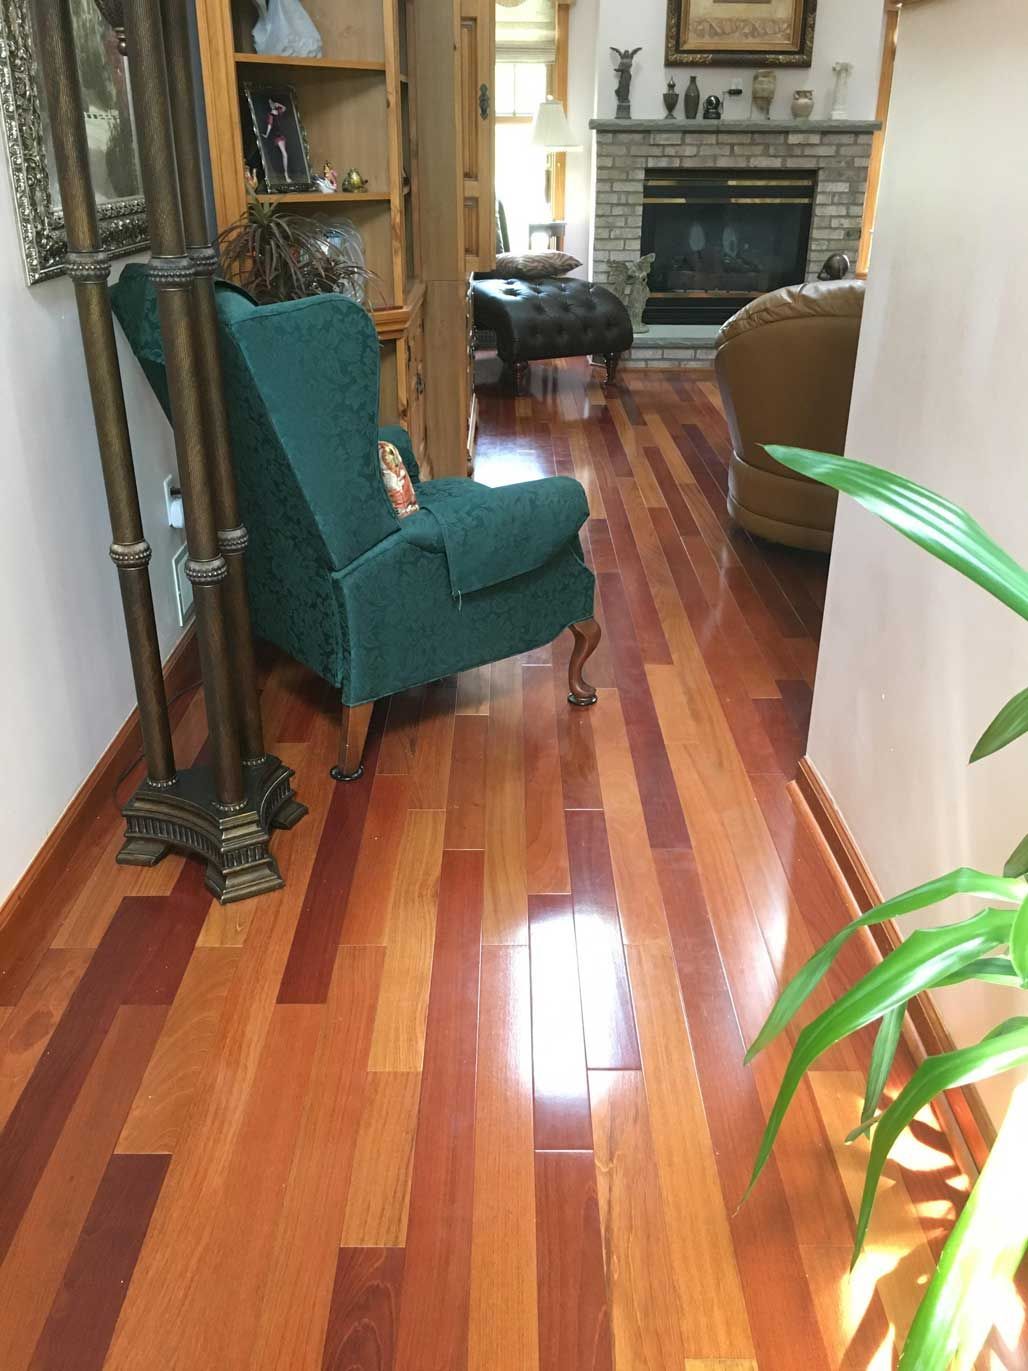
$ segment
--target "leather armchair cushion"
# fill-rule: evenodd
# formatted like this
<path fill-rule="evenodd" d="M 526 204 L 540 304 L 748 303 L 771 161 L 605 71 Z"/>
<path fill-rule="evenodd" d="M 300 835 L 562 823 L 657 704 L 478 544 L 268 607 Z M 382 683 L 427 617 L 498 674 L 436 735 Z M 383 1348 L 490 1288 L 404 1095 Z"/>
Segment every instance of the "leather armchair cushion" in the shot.
<path fill-rule="evenodd" d="M 498 355 L 507 363 L 595 354 L 621 353 L 631 347 L 633 335 L 630 319 L 621 301 L 604 287 L 574 278 L 550 278 L 534 281 L 511 279 L 474 280 L 473 292 L 476 327 L 496 333 Z"/>

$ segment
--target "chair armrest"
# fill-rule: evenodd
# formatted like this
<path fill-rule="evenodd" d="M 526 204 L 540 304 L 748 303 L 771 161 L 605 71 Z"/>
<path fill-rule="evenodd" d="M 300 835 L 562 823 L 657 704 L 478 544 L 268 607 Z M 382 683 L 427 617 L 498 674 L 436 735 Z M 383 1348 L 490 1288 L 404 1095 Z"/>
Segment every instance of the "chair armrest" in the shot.
<path fill-rule="evenodd" d="M 411 440 L 409 434 L 403 427 L 396 425 L 381 427 L 378 434 L 379 441 L 390 442 L 398 449 L 406 469 L 415 487 L 420 483 L 420 470 L 414 454 Z"/>

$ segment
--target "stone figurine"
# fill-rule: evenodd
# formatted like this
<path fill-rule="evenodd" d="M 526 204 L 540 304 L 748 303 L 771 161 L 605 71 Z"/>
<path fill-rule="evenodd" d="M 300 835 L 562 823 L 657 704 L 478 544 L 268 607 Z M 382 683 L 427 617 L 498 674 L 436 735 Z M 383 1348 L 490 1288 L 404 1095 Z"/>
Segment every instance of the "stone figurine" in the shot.
<path fill-rule="evenodd" d="M 618 56 L 616 70 L 618 77 L 616 88 L 617 107 L 615 117 L 621 119 L 631 119 L 630 92 L 634 57 L 641 51 L 641 46 L 631 50 L 624 50 L 611 46 L 610 51 Z"/>
<path fill-rule="evenodd" d="M 809 120 L 815 105 L 815 97 L 813 89 L 797 89 L 794 93 L 791 106 L 791 110 L 794 118 L 799 121 Z"/>
<path fill-rule="evenodd" d="M 777 83 L 777 73 L 772 69 L 766 68 L 757 71 L 754 75 L 752 85 L 752 105 L 766 121 L 771 118 L 771 108 L 776 91 Z"/>
<path fill-rule="evenodd" d="M 650 329 L 642 321 L 643 312 L 649 297 L 648 276 L 656 255 L 651 252 L 637 261 L 614 261 L 609 264 L 607 285 L 625 306 L 629 314 L 635 334 L 647 333 Z"/>
<path fill-rule="evenodd" d="M 853 64 L 848 62 L 837 62 L 832 65 L 836 80 L 830 117 L 834 120 L 845 120 L 848 116 L 847 112 L 849 80 L 853 70 Z"/>
<path fill-rule="evenodd" d="M 668 82 L 666 91 L 663 96 L 663 102 L 667 112 L 665 118 L 668 120 L 675 120 L 675 111 L 678 105 L 680 97 L 673 79 Z"/>

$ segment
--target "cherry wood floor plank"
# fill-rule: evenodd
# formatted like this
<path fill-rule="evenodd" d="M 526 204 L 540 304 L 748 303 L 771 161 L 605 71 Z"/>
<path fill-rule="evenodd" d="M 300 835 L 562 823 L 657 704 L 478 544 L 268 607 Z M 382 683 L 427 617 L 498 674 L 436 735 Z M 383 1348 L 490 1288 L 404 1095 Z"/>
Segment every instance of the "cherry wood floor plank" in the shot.
<path fill-rule="evenodd" d="M 604 809 L 604 814 L 623 938 L 626 943 L 643 943 L 667 938 L 668 932 L 661 893 L 647 837 L 645 822 L 618 693 L 614 691 L 601 691 L 593 720 L 593 729 Z"/>
<path fill-rule="evenodd" d="M 607 626 L 610 634 L 615 663 L 615 673 L 636 773 L 650 844 L 653 848 L 689 846 L 689 837 L 677 795 L 657 717 L 649 691 L 645 670 L 632 627 L 629 611 L 620 577 L 607 574 L 598 577 Z"/>
<path fill-rule="evenodd" d="M 482 953 L 475 1133 L 474 1185 L 467 1371 L 538 1371 L 538 1322 L 536 1268 L 536 1235 L 529 954 L 528 948 L 486 947 Z"/>
<path fill-rule="evenodd" d="M 487 782 L 485 816 L 485 901 L 483 915 L 483 940 L 489 944 L 527 944 L 527 893 L 522 667 L 515 658 L 492 665 L 492 690 L 487 743 Z"/>
<path fill-rule="evenodd" d="M 373 1018 L 382 972 L 382 948 L 340 947 L 318 1042 L 314 1049 L 305 1107 L 268 1262 L 264 1299 L 247 1371 L 315 1371 L 321 1365 L 332 1295 L 335 1265 L 363 1102 Z"/>
<path fill-rule="evenodd" d="M 442 810 L 408 810 L 401 846 L 403 855 L 402 878 L 395 888 L 386 936 L 387 946 L 381 987 L 369 1059 L 370 1070 L 397 1072 L 419 1072 L 422 1066 L 430 984 L 446 816 Z"/>
<path fill-rule="evenodd" d="M 603 1237 L 599 1215 L 595 1161 L 591 1151 L 538 1151 L 535 1155 L 539 1332 L 539 1371 L 614 1371 L 604 1266 Z"/>
<path fill-rule="evenodd" d="M 617 482 L 611 482 L 605 486 L 604 500 L 607 513 L 607 526 L 614 547 L 618 568 L 643 661 L 649 664 L 670 664 L 671 656 L 629 522 Z"/>
<path fill-rule="evenodd" d="M 425 686 L 419 686 L 397 693 L 386 702 L 387 714 L 377 766 L 381 774 L 408 774 L 412 770 L 418 742 L 418 733 L 425 697 Z"/>
<path fill-rule="evenodd" d="M 563 815 L 563 798 L 558 737 L 550 668 L 533 666 L 523 668 L 523 695 L 526 853 L 526 881 L 529 894 L 566 893 L 571 889 Z"/>
<path fill-rule="evenodd" d="M 381 701 L 374 710 L 365 749 L 363 777 L 353 782 L 336 783 L 324 825 L 324 841 L 320 842 L 279 991 L 279 1003 L 321 1003 L 325 1002 L 359 851 L 382 741 L 384 710 Z"/>
<path fill-rule="evenodd" d="M 487 715 L 490 711 L 490 667 L 486 665 L 461 673 L 457 681 L 457 689 L 455 705 L 456 716 L 475 715 Z"/>
<path fill-rule="evenodd" d="M 488 719 L 480 714 L 458 715 L 454 722 L 453 750 L 444 846 L 451 849 L 468 848 L 485 849 L 485 835 L 486 750 L 488 729 Z"/>
<path fill-rule="evenodd" d="M 342 1248 L 388 1248 L 405 1246 L 414 1147 L 422 1076 L 416 1072 L 369 1072 L 367 1080 L 341 1240 Z"/>
<path fill-rule="evenodd" d="M 339 1252 L 321 1371 L 391 1371 L 395 1363 L 395 1340 L 401 1298 L 405 1253 L 397 1248 L 364 1248 L 344 1249 Z"/>
<path fill-rule="evenodd" d="M 104 1174 L 117 1137 L 167 1012 L 163 1006 L 126 1006 L 118 1009 L 77 1095 L 0 1268 L 0 1334 L 4 1371 L 23 1371 L 28 1366 Z"/>
<path fill-rule="evenodd" d="M 593 518 L 589 520 L 588 527 L 591 555 L 591 564 L 595 572 L 616 572 L 618 568 L 617 561 L 607 519 Z"/>
<path fill-rule="evenodd" d="M 734 1245 L 758 1363 L 764 1367 L 788 1366 L 797 1346 L 804 1347 L 804 1367 L 827 1371 L 829 1366 L 794 1229 L 792 1210 L 773 1155 L 753 1195 L 739 1208 L 764 1126 L 764 1113 L 752 1076 L 743 1063 L 743 1046 L 718 948 L 695 873 L 695 856 L 689 853 L 660 854 L 657 865 L 669 888 L 680 893 L 667 904 L 676 962 L 705 1111 L 718 1164 L 725 1208 L 729 1212 Z"/>
<path fill-rule="evenodd" d="M 592 1144 L 591 1123 L 573 907 L 569 896 L 530 896 L 530 923 L 534 1122 L 536 1149 L 591 1150 Z"/>
<path fill-rule="evenodd" d="M 0 1128 L 6 1123 L 24 1087 L 46 1047 L 91 958 L 90 950 L 52 948 L 43 957 L 17 1005 L 10 1008 L 0 1026 Z"/>
<path fill-rule="evenodd" d="M 444 853 L 418 1130 L 411 1192 L 402 1301 L 397 1335 L 394 1371 L 454 1371 L 467 1363 L 474 1173 L 475 1091 L 484 861 L 481 852 L 466 850 Z"/>
<path fill-rule="evenodd" d="M 403 836 L 411 794 L 412 778 L 405 774 L 378 774 L 373 779 L 368 807 L 342 925 L 341 940 L 349 944 L 385 944 L 395 886 L 403 857 Z"/>
<path fill-rule="evenodd" d="M 668 1242 L 667 1223 L 659 1184 L 642 1077 L 639 1072 L 607 1071 L 589 1073 L 600 1218 L 604 1242 L 614 1366 L 654 1371 L 681 1366 L 684 1360 L 684 1333 Z"/>
<path fill-rule="evenodd" d="M 453 739 L 456 684 L 454 678 L 446 678 L 426 686 L 424 704 L 419 727 L 417 747 L 411 771 L 410 807 L 417 809 L 446 809 Z"/>
<path fill-rule="evenodd" d="M 667 1223 L 669 1254 L 677 1288 L 685 1352 L 695 1358 L 752 1358 L 754 1350 L 741 1283 L 733 1251 L 731 1231 L 681 1001 L 675 964 L 669 944 L 649 944 L 628 948 L 628 960 L 641 1045 L 648 1110 Z"/>
<path fill-rule="evenodd" d="M 228 989 L 239 967 L 240 950 L 232 948 L 196 948 L 189 963 L 117 1145 L 117 1152 L 144 1154 L 172 1153 L 175 1147 L 193 1101 L 196 1084 L 213 1045 Z"/>
<path fill-rule="evenodd" d="M 194 904 L 170 896 L 150 899 L 125 899 L 72 995 L 62 1017 L 0 1133 L 0 1255 L 6 1253 L 75 1100 L 120 1007 L 136 986 L 160 991 L 162 996 L 176 978 L 180 979 L 185 966 L 154 961 L 163 954 L 181 955 L 185 939 L 173 936 L 180 928 L 191 929 L 194 941 L 199 927 Z"/>
<path fill-rule="evenodd" d="M 113 1329 L 168 1166 L 167 1156 L 114 1156 L 108 1163 L 32 1357 L 29 1371 L 101 1371 Z"/>
<path fill-rule="evenodd" d="M 641 1066 L 617 903 L 603 814 L 596 811 L 573 811 L 566 814 L 572 883 L 573 903 L 587 1065 L 592 1069 L 636 1069 Z"/>

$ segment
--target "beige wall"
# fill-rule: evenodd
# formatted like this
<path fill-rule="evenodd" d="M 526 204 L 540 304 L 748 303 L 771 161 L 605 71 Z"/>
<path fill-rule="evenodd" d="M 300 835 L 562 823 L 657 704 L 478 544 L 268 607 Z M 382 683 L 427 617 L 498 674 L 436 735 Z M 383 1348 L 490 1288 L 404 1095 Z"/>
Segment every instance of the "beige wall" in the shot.
<path fill-rule="evenodd" d="M 111 538 L 72 288 L 66 277 L 27 288 L 7 174 L 0 170 L 0 396 L 3 533 L 0 543 L 0 726 L 4 773 L 4 798 L 0 805 L 0 904 L 9 893 L 134 706 L 134 694 L 116 574 L 107 554 Z M 139 368 L 119 335 L 143 517 L 154 552 L 151 573 L 162 651 L 169 652 L 181 634 L 175 608 L 171 558 L 182 537 L 166 525 L 162 480 L 175 469 L 171 431 Z"/>
<path fill-rule="evenodd" d="M 903 472 L 966 506 L 1003 545 L 1028 564 L 1028 165 L 1026 161 L 1028 12 L 1023 0 L 928 0 L 904 11 L 873 259 L 846 454 Z M 972 744 L 1002 703 L 1028 684 L 1028 625 L 851 503 L 841 502 L 808 748 L 885 893 L 892 893 L 963 863 L 997 870 L 1028 828 L 1028 739 L 968 770 L 965 763 Z M 1025 1011 L 1025 995 L 975 986 L 942 992 L 938 1004 L 957 1042 L 971 1042 L 1009 1013 Z M 986 1100 L 995 1115 L 1003 1110 L 1012 1082 L 986 1086 Z"/>

